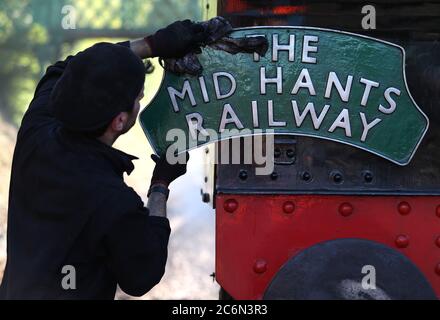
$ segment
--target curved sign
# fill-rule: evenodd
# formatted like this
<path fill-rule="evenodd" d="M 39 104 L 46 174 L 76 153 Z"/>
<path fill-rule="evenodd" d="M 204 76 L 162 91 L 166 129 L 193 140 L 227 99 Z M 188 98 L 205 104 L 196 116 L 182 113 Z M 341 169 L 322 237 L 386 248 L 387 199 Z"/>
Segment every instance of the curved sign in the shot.
<path fill-rule="evenodd" d="M 272 132 L 279 134 L 286 134 L 310 136 L 341 142 L 373 153 L 400 165 L 405 165 L 409 163 L 428 128 L 428 119 L 412 98 L 407 87 L 404 70 L 405 53 L 403 48 L 394 44 L 364 36 L 345 32 L 307 27 L 254 27 L 234 30 L 230 37 L 266 36 L 269 42 L 269 49 L 264 57 L 242 53 L 233 55 L 206 47 L 198 57 L 204 69 L 200 76 L 179 76 L 166 71 L 159 91 L 148 107 L 143 110 L 140 116 L 141 124 L 155 152 L 162 153 L 175 141 L 166 135 L 173 129 L 183 131 L 188 139 L 186 149 L 234 136 Z"/>

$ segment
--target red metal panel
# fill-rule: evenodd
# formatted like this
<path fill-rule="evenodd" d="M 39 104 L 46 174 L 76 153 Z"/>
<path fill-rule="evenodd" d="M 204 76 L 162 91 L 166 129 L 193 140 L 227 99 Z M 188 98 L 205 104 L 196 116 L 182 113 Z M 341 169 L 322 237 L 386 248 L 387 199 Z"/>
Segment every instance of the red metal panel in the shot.
<path fill-rule="evenodd" d="M 216 197 L 217 208 L 216 215 L 216 277 L 221 286 L 236 299 L 261 299 L 267 286 L 280 267 L 290 258 L 303 249 L 323 241 L 341 238 L 362 238 L 382 243 L 398 250 L 408 257 L 421 271 L 432 285 L 438 297 L 440 296 L 440 197 L 418 196 L 336 196 L 302 195 L 298 196 L 286 195 L 233 195 L 221 194 Z"/>
<path fill-rule="evenodd" d="M 284 15 L 291 15 L 297 13 L 301 13 L 305 12 L 307 7 L 303 5 L 283 5 L 281 0 L 278 6 L 275 0 L 271 3 L 267 3 L 263 5 L 261 3 L 259 4 L 252 3 L 251 1 L 241 0 L 235 0 L 233 1 L 220 1 L 220 13 L 244 13 L 247 11 L 252 11 L 259 14 L 259 16 L 264 16 L 270 14 L 281 16 Z"/>

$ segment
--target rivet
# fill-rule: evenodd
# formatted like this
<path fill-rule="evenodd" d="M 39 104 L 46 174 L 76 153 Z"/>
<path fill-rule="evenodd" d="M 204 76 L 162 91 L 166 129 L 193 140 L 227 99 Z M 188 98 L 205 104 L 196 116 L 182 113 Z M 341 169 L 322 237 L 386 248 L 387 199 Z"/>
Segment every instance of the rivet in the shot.
<path fill-rule="evenodd" d="M 363 173 L 364 181 L 367 183 L 371 183 L 373 180 L 373 175 L 370 171 L 366 171 Z"/>
<path fill-rule="evenodd" d="M 440 276 L 440 263 L 438 263 L 435 268 L 435 270 L 436 274 Z"/>
<path fill-rule="evenodd" d="M 260 273 L 258 274 L 264 273 L 267 269 L 267 263 L 266 261 L 262 259 L 258 259 L 254 264 L 254 265 L 253 269 L 255 273 Z"/>
<path fill-rule="evenodd" d="M 310 173 L 306 171 L 302 173 L 302 179 L 307 182 L 311 180 L 312 177 Z"/>
<path fill-rule="evenodd" d="M 291 213 L 295 210 L 295 206 L 293 202 L 289 201 L 285 201 L 283 205 L 283 209 L 284 213 L 290 214 Z"/>
<path fill-rule="evenodd" d="M 234 199 L 229 199 L 224 202 L 224 207 L 225 211 L 229 212 L 230 213 L 234 212 L 238 207 L 238 202 Z"/>
<path fill-rule="evenodd" d="M 437 217 L 439 217 L 440 219 L 440 204 L 438 207 L 437 205 L 436 212 Z"/>
<path fill-rule="evenodd" d="M 210 194 L 208 193 L 203 193 L 202 196 L 202 201 L 205 203 L 209 203 L 210 201 Z"/>
<path fill-rule="evenodd" d="M 242 170 L 239 171 L 239 178 L 242 180 L 246 180 L 248 176 L 247 171 L 242 169 Z"/>
<path fill-rule="evenodd" d="M 333 173 L 332 176 L 334 183 L 339 184 L 343 182 L 343 177 L 341 173 L 337 172 L 335 173 Z"/>
<path fill-rule="evenodd" d="M 436 242 L 435 242 L 438 247 L 440 248 L 440 235 L 438 238 L 437 236 Z"/>
<path fill-rule="evenodd" d="M 353 210 L 353 206 L 349 203 L 342 203 L 339 207 L 339 211 L 342 216 L 346 217 L 352 214 Z"/>
<path fill-rule="evenodd" d="M 405 215 L 409 214 L 411 210 L 411 206 L 406 202 L 402 202 L 398 204 L 398 210 L 401 215 Z"/>
<path fill-rule="evenodd" d="M 395 240 L 395 243 L 398 248 L 406 248 L 409 244 L 409 237 L 406 235 L 398 235 Z"/>
<path fill-rule="evenodd" d="M 279 176 L 277 172 L 272 172 L 270 176 L 272 180 L 276 180 L 278 177 Z"/>
<path fill-rule="evenodd" d="M 295 153 L 293 149 L 288 149 L 286 152 L 287 157 L 289 158 L 293 158 L 295 155 Z"/>

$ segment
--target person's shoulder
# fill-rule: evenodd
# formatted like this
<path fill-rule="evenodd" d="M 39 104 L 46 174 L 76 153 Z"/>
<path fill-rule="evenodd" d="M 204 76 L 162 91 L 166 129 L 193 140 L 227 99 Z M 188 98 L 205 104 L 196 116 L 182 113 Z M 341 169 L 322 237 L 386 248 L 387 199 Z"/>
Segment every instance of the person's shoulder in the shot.
<path fill-rule="evenodd" d="M 142 199 L 136 191 L 131 187 L 126 184 L 123 180 L 111 179 L 112 180 L 107 180 L 101 184 L 100 191 L 100 197 L 105 201 L 107 205 L 119 212 L 124 212 L 135 211 L 144 207 L 144 204 Z"/>
<path fill-rule="evenodd" d="M 47 121 L 46 123 L 42 124 L 37 128 L 33 128 L 31 129 L 26 126 L 22 124 L 18 130 L 15 148 L 15 155 L 28 155 L 38 153 L 42 151 L 46 152 L 52 150 L 55 138 L 53 133 L 56 131 L 59 125 L 56 121 Z"/>

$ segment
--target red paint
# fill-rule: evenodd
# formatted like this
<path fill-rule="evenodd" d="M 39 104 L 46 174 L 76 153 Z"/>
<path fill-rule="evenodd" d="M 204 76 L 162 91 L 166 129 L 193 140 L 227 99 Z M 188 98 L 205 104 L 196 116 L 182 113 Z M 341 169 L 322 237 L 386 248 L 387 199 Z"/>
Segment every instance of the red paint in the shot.
<path fill-rule="evenodd" d="M 437 217 L 439 217 L 440 219 L 440 204 L 438 207 L 437 205 L 436 212 Z"/>
<path fill-rule="evenodd" d="M 395 243 L 398 248 L 406 248 L 409 244 L 409 237 L 405 235 L 398 235 L 396 238 Z"/>
<path fill-rule="evenodd" d="M 396 249 L 396 236 L 405 234 L 412 242 L 405 249 L 399 251 L 410 259 L 420 270 L 440 297 L 440 250 L 434 242 L 440 235 L 440 221 L 435 213 L 440 202 L 440 197 L 430 196 L 362 196 L 286 195 L 232 195 L 218 194 L 216 198 L 217 207 L 216 214 L 216 279 L 227 292 L 237 299 L 261 299 L 270 281 L 283 264 L 302 250 L 320 242 L 343 238 L 358 238 L 372 240 Z M 348 219 L 340 214 L 340 206 L 345 203 L 350 204 L 355 212 Z M 404 216 L 397 213 L 400 204 L 404 202 L 411 203 L 411 214 Z M 233 216 L 225 210 L 225 202 L 233 198 L 238 203 Z M 280 214 L 280 210 L 286 202 L 292 202 L 295 207 L 293 215 Z M 267 264 L 263 273 L 257 273 L 254 269 L 262 271 L 262 256 Z"/>
<path fill-rule="evenodd" d="M 339 211 L 342 216 L 346 217 L 352 214 L 353 212 L 353 206 L 349 203 L 342 203 L 339 208 Z"/>
<path fill-rule="evenodd" d="M 249 4 L 248 4 L 244 1 L 240 1 L 234 0 L 236 1 L 227 1 L 223 11 L 226 13 L 234 13 L 242 11 L 244 11 L 249 8 Z"/>
<path fill-rule="evenodd" d="M 278 15 L 289 15 L 297 13 L 304 13 L 306 10 L 306 6 L 277 6 L 272 9 L 273 14 Z"/>
<path fill-rule="evenodd" d="M 302 13 L 306 12 L 307 6 L 293 6 L 285 5 L 275 6 L 269 3 L 263 7 L 259 4 L 252 3 L 251 1 L 236 0 L 226 1 L 226 3 L 222 5 L 224 6 L 220 11 L 224 13 L 246 13 L 246 11 L 253 11 L 257 10 L 262 16 L 269 15 L 290 15 L 295 14 Z"/>
<path fill-rule="evenodd" d="M 436 243 L 437 247 L 439 247 L 440 249 L 440 235 L 438 238 L 437 236 Z"/>

